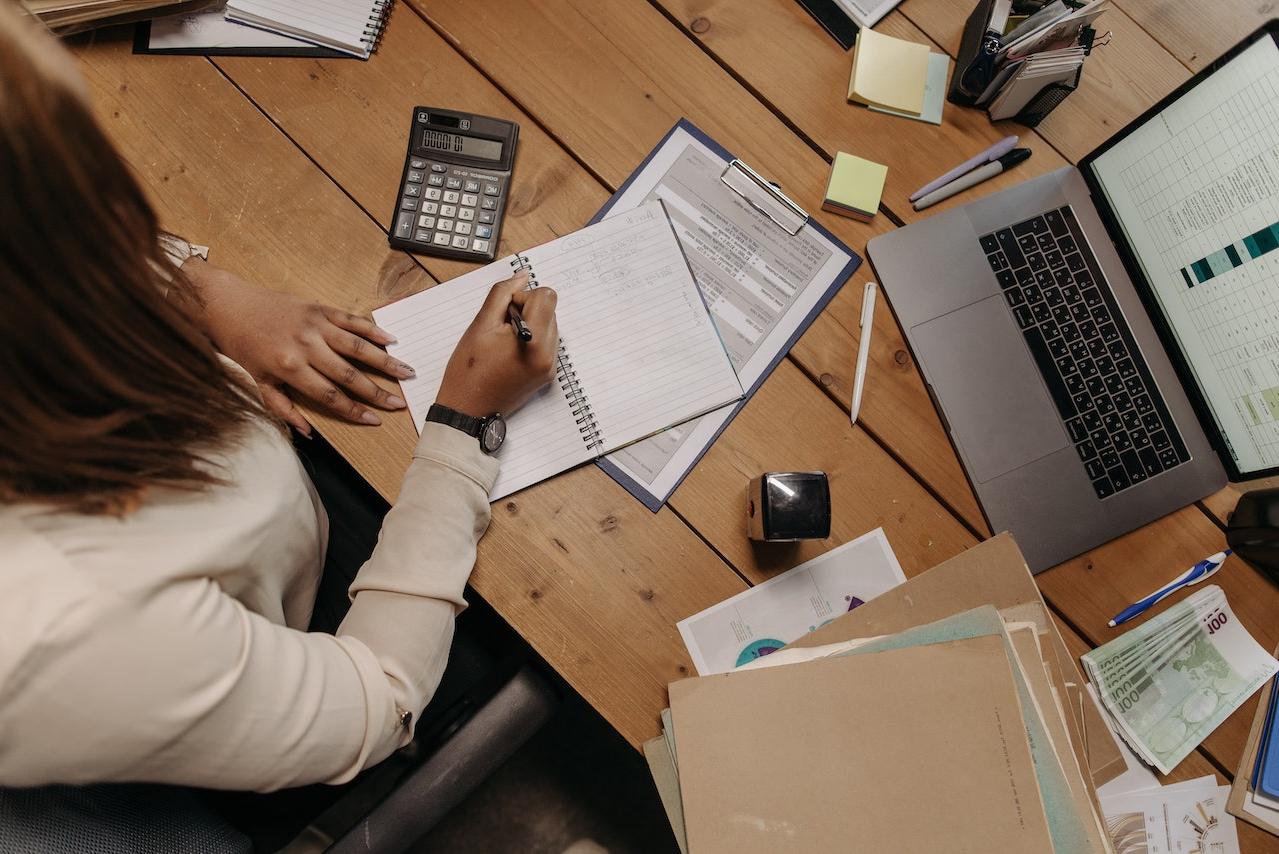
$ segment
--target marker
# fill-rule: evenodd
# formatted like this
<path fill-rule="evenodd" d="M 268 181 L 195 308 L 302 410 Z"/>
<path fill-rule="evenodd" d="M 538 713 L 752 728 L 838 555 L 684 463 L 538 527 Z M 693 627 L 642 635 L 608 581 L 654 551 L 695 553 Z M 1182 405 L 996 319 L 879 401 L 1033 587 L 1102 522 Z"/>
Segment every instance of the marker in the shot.
<path fill-rule="evenodd" d="M 870 341 L 871 336 L 877 287 L 874 282 L 868 282 L 865 286 L 859 328 L 859 341 L 853 390 L 850 411 L 850 423 L 855 424 L 858 417 L 864 388 L 866 371 L 868 365 Z"/>
<path fill-rule="evenodd" d="M 513 302 L 508 305 L 508 317 L 515 328 L 517 333 L 518 339 L 523 342 L 531 342 L 533 339 L 533 334 L 531 330 L 524 321 L 516 305 Z"/>
<path fill-rule="evenodd" d="M 961 177 L 926 195 L 913 203 L 914 210 L 919 211 L 938 203 L 1004 172 L 1029 158 L 1031 154 L 1030 148 L 1015 148 L 992 162 L 974 169 Z"/>
<path fill-rule="evenodd" d="M 1177 590 L 1198 584 L 1217 572 L 1228 556 L 1233 553 L 1230 548 L 1204 559 L 1167 585 L 1125 609 L 1109 622 L 1108 626 L 1115 627 L 1141 614 Z"/>
<path fill-rule="evenodd" d="M 909 197 L 909 201 L 914 202 L 923 196 L 936 190 L 983 164 L 996 160 L 1013 149 L 1019 141 L 1019 136 L 1008 136 L 993 145 L 989 148 L 944 174 L 918 190 Z"/>

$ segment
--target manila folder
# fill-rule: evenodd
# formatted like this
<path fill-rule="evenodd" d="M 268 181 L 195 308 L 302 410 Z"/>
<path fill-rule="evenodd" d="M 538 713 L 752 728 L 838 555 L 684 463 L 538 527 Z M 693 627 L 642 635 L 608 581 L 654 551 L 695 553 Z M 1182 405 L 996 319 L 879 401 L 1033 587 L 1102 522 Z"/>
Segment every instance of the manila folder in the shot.
<path fill-rule="evenodd" d="M 679 739 L 679 771 L 690 854 L 773 854 L 777 852 L 1023 852 L 1052 850 L 1012 673 L 1002 637 L 988 636 L 864 655 L 840 657 L 680 681 L 670 686 L 671 709 Z"/>

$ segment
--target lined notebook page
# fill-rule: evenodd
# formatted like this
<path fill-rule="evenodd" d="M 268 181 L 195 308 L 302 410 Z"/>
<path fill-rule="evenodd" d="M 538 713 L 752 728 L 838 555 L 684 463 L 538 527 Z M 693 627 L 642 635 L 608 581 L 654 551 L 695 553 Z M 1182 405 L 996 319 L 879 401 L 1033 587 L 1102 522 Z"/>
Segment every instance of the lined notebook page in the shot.
<path fill-rule="evenodd" d="M 743 391 L 660 202 L 652 202 L 526 252 L 540 285 L 554 288 L 560 295 L 557 313 L 560 335 L 596 419 L 606 453 L 739 399 Z"/>
<path fill-rule="evenodd" d="M 367 57 L 366 32 L 373 27 L 372 19 L 376 18 L 374 0 L 228 0 L 227 15 L 233 20 L 244 20 L 253 24 L 299 36 L 333 47 L 358 53 Z"/>
<path fill-rule="evenodd" d="M 560 382 L 555 381 L 509 418 L 507 440 L 497 455 L 503 465 L 490 499 L 495 500 L 634 441 L 741 398 L 742 390 L 660 202 L 652 202 L 526 252 L 539 285 L 553 287 L 558 293 L 557 321 L 563 346 L 603 434 L 603 447 L 589 448 Z M 481 305 L 491 285 L 512 275 L 514 257 L 509 257 L 373 312 L 375 321 L 399 340 L 387 351 L 417 369 L 417 378 L 400 383 L 416 424 L 420 426 L 436 396 L 450 354 Z"/>
<path fill-rule="evenodd" d="M 417 377 L 400 383 L 418 431 L 436 397 L 447 362 L 456 344 L 477 313 L 491 285 L 512 276 L 514 257 L 508 257 L 373 312 L 376 323 L 396 336 L 398 343 L 387 348 L 392 355 L 416 368 Z M 553 381 L 508 419 L 507 439 L 497 455 L 502 467 L 490 498 L 494 501 L 596 456 L 585 444 L 560 385 Z"/>

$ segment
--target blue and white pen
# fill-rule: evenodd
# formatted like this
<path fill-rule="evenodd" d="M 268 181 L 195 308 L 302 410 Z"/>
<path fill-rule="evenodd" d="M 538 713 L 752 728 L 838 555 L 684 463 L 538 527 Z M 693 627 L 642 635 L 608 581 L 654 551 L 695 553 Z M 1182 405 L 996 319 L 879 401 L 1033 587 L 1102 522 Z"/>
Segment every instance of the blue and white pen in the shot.
<path fill-rule="evenodd" d="M 1182 575 L 1167 585 L 1125 609 L 1107 624 L 1111 627 L 1115 627 L 1141 614 L 1177 590 L 1200 583 L 1217 572 L 1228 556 L 1233 552 L 1228 549 L 1213 555 L 1198 563 Z"/>

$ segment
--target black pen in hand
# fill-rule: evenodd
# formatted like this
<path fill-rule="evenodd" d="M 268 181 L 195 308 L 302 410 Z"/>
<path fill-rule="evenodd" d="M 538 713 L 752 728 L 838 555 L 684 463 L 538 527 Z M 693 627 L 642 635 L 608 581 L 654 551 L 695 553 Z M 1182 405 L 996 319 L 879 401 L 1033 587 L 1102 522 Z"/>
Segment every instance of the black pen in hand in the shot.
<path fill-rule="evenodd" d="M 531 342 L 533 339 L 533 334 L 530 328 L 526 324 L 514 302 L 508 304 L 508 317 L 515 328 L 520 341 L 525 342 Z"/>

